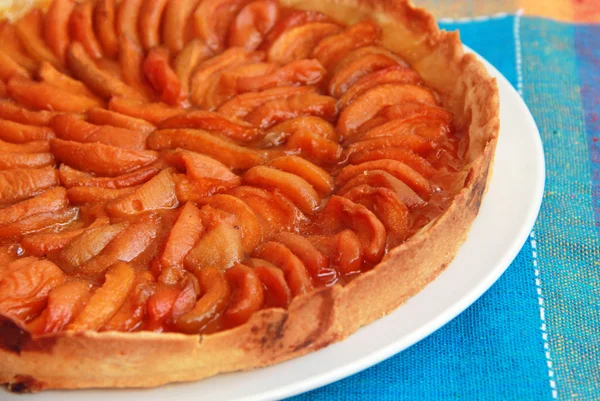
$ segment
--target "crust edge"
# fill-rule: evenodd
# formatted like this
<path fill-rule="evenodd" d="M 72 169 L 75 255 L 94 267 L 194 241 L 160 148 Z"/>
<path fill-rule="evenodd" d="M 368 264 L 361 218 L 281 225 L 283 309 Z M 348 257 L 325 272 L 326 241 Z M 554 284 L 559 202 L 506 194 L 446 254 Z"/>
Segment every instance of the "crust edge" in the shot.
<path fill-rule="evenodd" d="M 248 323 L 234 329 L 210 335 L 187 335 L 171 333 L 66 332 L 34 339 L 9 320 L 0 320 L 0 382 L 6 383 L 11 391 L 23 392 L 54 388 L 151 387 L 173 382 L 193 381 L 220 373 L 250 369 L 270 365 L 303 355 L 345 338 L 359 328 L 394 310 L 432 281 L 450 262 L 463 242 L 477 213 L 489 179 L 499 128 L 499 99 L 495 80 L 489 77 L 483 65 L 472 54 L 465 55 L 458 34 L 440 31 L 431 15 L 405 1 L 367 0 L 352 0 L 306 1 L 288 0 L 283 2 L 306 8 L 322 9 L 335 17 L 349 21 L 368 15 L 383 24 L 386 44 L 403 55 L 434 89 L 443 94 L 445 103 L 457 117 L 457 123 L 469 132 L 470 141 L 464 185 L 446 212 L 402 245 L 390 251 L 375 269 L 362 275 L 345 287 L 336 286 L 319 290 L 293 300 L 288 310 L 270 309 L 255 314 Z M 448 70 L 442 78 L 438 73 L 441 65 Z M 402 43 L 392 39 L 402 36 Z"/>

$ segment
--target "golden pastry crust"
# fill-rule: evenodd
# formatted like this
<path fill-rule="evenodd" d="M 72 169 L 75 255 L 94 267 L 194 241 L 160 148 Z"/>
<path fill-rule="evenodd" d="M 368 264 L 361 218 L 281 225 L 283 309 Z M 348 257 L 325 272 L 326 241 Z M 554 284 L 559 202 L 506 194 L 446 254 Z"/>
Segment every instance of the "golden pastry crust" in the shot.
<path fill-rule="evenodd" d="M 499 130 L 499 101 L 496 83 L 472 54 L 464 54 L 458 34 L 439 31 L 432 15 L 402 0 L 283 0 L 283 4 L 308 9 L 317 9 L 347 23 L 352 23 L 366 16 L 373 18 L 383 27 L 385 45 L 403 56 L 431 87 L 440 95 L 445 106 L 454 114 L 457 128 L 469 133 L 469 147 L 460 187 L 449 209 L 401 245 L 391 250 L 375 268 L 363 274 L 344 287 L 338 285 L 317 290 L 294 299 L 287 310 L 271 309 L 259 311 L 247 323 L 234 329 L 207 335 L 187 335 L 174 333 L 64 332 L 34 338 L 7 319 L 0 322 L 0 382 L 8 384 L 10 390 L 20 392 L 56 388 L 122 387 L 152 387 L 168 383 L 198 380 L 218 373 L 252 369 L 273 364 L 303 355 L 345 338 L 359 328 L 387 314 L 405 302 L 435 278 L 451 261 L 464 240 L 477 213 L 488 182 Z"/>

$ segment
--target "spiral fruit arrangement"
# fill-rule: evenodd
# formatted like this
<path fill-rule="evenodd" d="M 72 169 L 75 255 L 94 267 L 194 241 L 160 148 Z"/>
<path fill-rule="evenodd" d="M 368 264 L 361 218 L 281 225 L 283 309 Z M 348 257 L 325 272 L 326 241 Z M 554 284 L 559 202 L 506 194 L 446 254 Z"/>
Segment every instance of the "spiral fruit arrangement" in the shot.
<path fill-rule="evenodd" d="M 293 298 L 322 287 L 345 284 L 377 265 L 391 248 L 398 246 L 445 211 L 455 193 L 467 146 L 466 135 L 454 130 L 452 114 L 443 108 L 437 96 L 403 58 L 381 45 L 381 28 L 369 19 L 347 26 L 319 12 L 282 7 L 276 0 L 100 0 L 94 1 L 54 0 L 45 14 L 37 8 L 14 21 L 2 21 L 0 33 L 0 314 L 18 322 L 33 335 L 65 331 L 171 331 L 187 333 L 210 333 L 241 325 L 262 308 L 286 308 Z"/>

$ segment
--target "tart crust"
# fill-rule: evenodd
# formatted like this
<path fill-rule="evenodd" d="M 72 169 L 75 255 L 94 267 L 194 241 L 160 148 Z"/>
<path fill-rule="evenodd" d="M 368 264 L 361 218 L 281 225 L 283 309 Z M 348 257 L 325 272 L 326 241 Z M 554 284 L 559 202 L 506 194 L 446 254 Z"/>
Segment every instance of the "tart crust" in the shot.
<path fill-rule="evenodd" d="M 362 274 L 347 285 L 320 289 L 294 299 L 287 310 L 271 309 L 259 311 L 246 323 L 234 329 L 207 335 L 187 335 L 175 333 L 63 332 L 34 338 L 7 318 L 0 318 L 0 383 L 6 383 L 11 391 L 23 392 L 57 388 L 124 387 L 152 387 L 174 382 L 194 381 L 220 373 L 250 369 L 270 365 L 303 355 L 344 339 L 361 327 L 393 311 L 430 282 L 450 263 L 466 236 L 477 213 L 489 179 L 499 130 L 499 101 L 496 83 L 473 54 L 464 54 L 458 33 L 440 32 L 431 14 L 403 0 L 282 0 L 282 4 L 321 11 L 349 24 L 368 16 L 382 25 L 384 45 L 402 55 L 423 78 L 427 85 L 437 91 L 445 107 L 454 114 L 456 127 L 470 136 L 465 168 L 460 177 L 460 185 L 451 206 L 441 215 L 400 246 L 392 249 L 374 269 Z"/>

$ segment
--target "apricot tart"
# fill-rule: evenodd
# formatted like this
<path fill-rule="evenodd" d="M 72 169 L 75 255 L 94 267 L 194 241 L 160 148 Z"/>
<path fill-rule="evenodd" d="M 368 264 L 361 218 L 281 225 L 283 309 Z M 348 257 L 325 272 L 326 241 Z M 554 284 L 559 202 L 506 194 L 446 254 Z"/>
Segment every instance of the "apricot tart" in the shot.
<path fill-rule="evenodd" d="M 401 0 L 121 0 L 57 0 L 21 10 L 16 6 L 5 10 L 0 29 L 0 379 L 11 391 L 34 391 L 48 388 L 147 387 L 269 365 L 310 352 L 343 338 L 401 305 L 447 266 L 466 236 L 485 192 L 499 129 L 497 85 L 473 55 L 465 55 L 457 33 L 441 32 L 431 15 Z"/>

